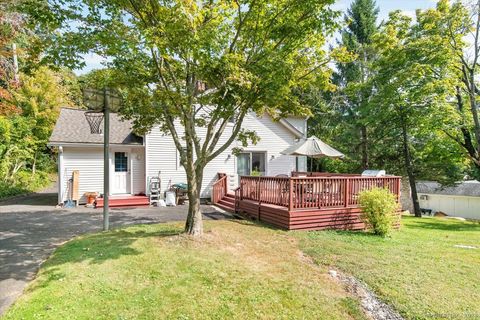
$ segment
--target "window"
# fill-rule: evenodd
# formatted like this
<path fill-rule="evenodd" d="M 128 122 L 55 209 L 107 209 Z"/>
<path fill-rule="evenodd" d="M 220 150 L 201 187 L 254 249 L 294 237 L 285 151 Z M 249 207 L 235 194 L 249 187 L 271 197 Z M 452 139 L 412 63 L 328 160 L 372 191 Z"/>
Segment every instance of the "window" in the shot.
<path fill-rule="evenodd" d="M 241 153 L 237 156 L 237 173 L 239 176 L 252 175 L 252 174 L 257 175 L 265 175 L 266 171 L 266 153 L 262 152 L 247 152 Z"/>
<path fill-rule="evenodd" d="M 115 172 L 128 172 L 128 158 L 127 153 L 123 152 L 115 152 Z"/>
<path fill-rule="evenodd" d="M 304 156 L 296 156 L 296 171 L 299 172 L 304 172 L 308 171 L 306 165 L 306 157 Z"/>
<path fill-rule="evenodd" d="M 256 172 L 262 174 L 260 175 L 265 175 L 265 153 L 252 153 L 251 156 L 252 168 L 252 172 Z"/>

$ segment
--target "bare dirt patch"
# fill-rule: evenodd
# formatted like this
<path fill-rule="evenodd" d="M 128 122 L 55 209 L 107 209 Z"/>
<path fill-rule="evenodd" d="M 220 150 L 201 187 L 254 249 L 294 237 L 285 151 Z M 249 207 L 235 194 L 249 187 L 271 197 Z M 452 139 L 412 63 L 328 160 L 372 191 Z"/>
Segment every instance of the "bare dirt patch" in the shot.
<path fill-rule="evenodd" d="M 331 277 L 343 285 L 349 293 L 360 300 L 363 310 L 371 319 L 378 320 L 403 320 L 404 318 L 390 306 L 382 301 L 363 283 L 354 277 L 346 275 L 336 270 L 330 270 L 329 273 Z"/>

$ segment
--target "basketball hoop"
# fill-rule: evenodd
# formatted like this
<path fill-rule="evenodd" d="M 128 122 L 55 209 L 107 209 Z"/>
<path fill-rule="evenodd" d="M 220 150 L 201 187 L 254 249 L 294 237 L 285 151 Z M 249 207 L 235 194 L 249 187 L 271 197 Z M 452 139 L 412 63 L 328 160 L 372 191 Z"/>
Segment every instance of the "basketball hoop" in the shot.
<path fill-rule="evenodd" d="M 95 111 L 91 110 L 93 111 L 89 111 L 85 112 L 85 116 L 88 123 L 90 127 L 92 135 L 93 134 L 101 134 L 102 132 L 101 124 L 102 124 L 104 117 L 104 116 L 103 112 Z"/>

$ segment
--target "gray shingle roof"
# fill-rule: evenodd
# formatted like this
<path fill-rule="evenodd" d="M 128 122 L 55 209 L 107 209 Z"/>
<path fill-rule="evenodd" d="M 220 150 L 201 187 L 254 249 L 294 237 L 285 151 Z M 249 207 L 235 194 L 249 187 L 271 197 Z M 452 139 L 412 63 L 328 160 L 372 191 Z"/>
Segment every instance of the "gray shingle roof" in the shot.
<path fill-rule="evenodd" d="M 86 143 L 99 144 L 103 143 L 103 134 L 92 134 L 88 123 L 85 116 L 86 110 L 73 109 L 67 108 L 62 108 L 51 136 L 49 143 L 51 145 L 56 145 L 64 143 Z M 138 136 L 133 133 L 131 127 L 132 127 L 131 122 L 122 120 L 117 114 L 111 113 L 110 116 L 110 144 L 118 144 L 143 145 L 143 138 Z M 101 125 L 103 129 L 103 120 Z"/>
<path fill-rule="evenodd" d="M 474 180 L 472 181 L 468 181 L 462 182 L 454 186 L 448 187 L 442 187 L 442 185 L 436 182 L 430 181 L 423 181 L 417 182 L 417 189 L 418 193 L 435 194 L 446 195 L 469 196 L 476 197 L 480 197 L 480 182 Z"/>

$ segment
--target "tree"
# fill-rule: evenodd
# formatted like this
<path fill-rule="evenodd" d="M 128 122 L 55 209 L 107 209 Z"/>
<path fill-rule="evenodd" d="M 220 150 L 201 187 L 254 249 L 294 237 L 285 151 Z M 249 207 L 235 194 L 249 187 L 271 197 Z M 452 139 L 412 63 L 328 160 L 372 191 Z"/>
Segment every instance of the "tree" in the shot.
<path fill-rule="evenodd" d="M 371 64 L 375 57 L 375 52 L 371 46 L 373 37 L 378 29 L 376 22 L 379 10 L 374 0 L 354 0 L 344 18 L 345 26 L 341 33 L 341 37 L 337 44 L 356 56 L 354 60 L 347 63 L 337 63 L 333 81 L 338 87 L 336 92 L 327 96 L 328 105 L 318 110 L 318 114 L 310 121 L 310 128 L 322 131 L 329 127 L 338 147 L 343 150 L 349 150 L 349 171 L 361 169 L 365 170 L 370 166 L 369 153 L 368 124 L 366 122 L 365 110 L 373 94 L 373 89 L 368 82 L 373 72 Z M 330 123 L 325 121 L 325 112 L 329 113 L 327 117 L 331 119 Z M 328 132 L 322 132 L 321 137 L 329 137 Z"/>
<path fill-rule="evenodd" d="M 95 2 L 83 1 L 82 7 L 76 7 L 74 1 L 68 1 L 61 9 L 70 8 L 69 19 L 76 17 L 82 24 L 64 32 L 69 51 L 81 52 L 92 49 L 111 60 L 109 67 L 116 71 L 115 84 L 123 93 L 125 104 L 120 113 L 133 120 L 135 129 L 141 133 L 148 132 L 156 124 L 173 139 L 187 176 L 189 205 L 185 231 L 192 235 L 201 235 L 203 230 L 199 201 L 204 166 L 223 152 L 236 138 L 245 143 L 256 139 L 254 133 L 242 129 L 242 122 L 247 113 L 269 114 L 275 118 L 293 114 L 309 114 L 308 108 L 301 103 L 301 93 L 307 86 L 329 87 L 330 72 L 327 65 L 330 60 L 322 48 L 326 36 L 334 32 L 336 14 L 328 6 L 334 1 L 324 0 L 270 1 L 266 0 L 208 1 L 158 1 L 132 0 L 124 1 L 104 0 Z M 51 10 L 55 10 L 54 1 L 49 1 Z M 230 132 L 228 124 L 233 118 L 234 123 Z"/>
<path fill-rule="evenodd" d="M 0 3 L 0 115 L 6 115 L 18 112 L 18 110 L 12 102 L 12 97 L 9 88 L 18 86 L 18 70 L 15 61 L 17 53 L 16 51 L 14 42 L 22 32 L 24 25 L 24 21 L 23 16 L 14 10 L 17 1 L 7 0 L 7 1 Z"/>
<path fill-rule="evenodd" d="M 379 11 L 374 0 L 356 0 L 351 5 L 345 17 L 345 19 L 348 24 L 347 28 L 343 30 L 341 44 L 345 46 L 348 50 L 357 54 L 357 59 L 351 63 L 345 64 L 338 64 L 337 82 L 342 85 L 343 83 L 346 105 L 345 112 L 353 123 L 353 127 L 359 131 L 360 135 L 361 165 L 363 169 L 369 168 L 369 155 L 368 128 L 364 121 L 362 111 L 369 102 L 372 95 L 371 86 L 365 86 L 371 76 L 371 62 L 375 56 L 374 52 L 371 47 L 372 38 L 378 29 L 376 23 Z"/>
<path fill-rule="evenodd" d="M 430 30 L 431 33 L 444 40 L 444 44 L 450 50 L 449 54 L 452 58 L 450 62 L 458 72 L 458 82 L 454 83 L 455 89 L 454 99 L 459 120 L 457 124 L 445 130 L 446 134 L 462 148 L 476 169 L 475 175 L 480 178 L 480 120 L 478 112 L 478 102 L 480 91 L 478 81 L 480 50 L 480 1 L 455 2 L 452 6 L 447 0 L 443 0 L 438 3 L 436 10 L 428 10 Z"/>
<path fill-rule="evenodd" d="M 376 122 L 377 134 L 383 136 L 384 143 L 390 144 L 388 150 L 398 150 L 403 160 L 403 168 L 407 174 L 411 188 L 415 215 L 420 217 L 421 215 L 416 188 L 417 169 L 415 165 L 416 157 L 420 154 L 414 147 L 427 145 L 422 138 L 438 134 L 454 115 L 454 109 L 447 99 L 453 93 L 451 84 L 455 82 L 455 74 L 449 63 L 451 56 L 442 39 L 430 34 L 429 15 L 418 13 L 416 23 L 412 23 L 411 19 L 398 12 L 392 12 L 389 20 L 375 38 L 374 45 L 378 53 L 378 58 L 375 63 L 375 76 L 372 84 L 377 92 L 369 108 L 370 115 L 372 122 Z"/>

